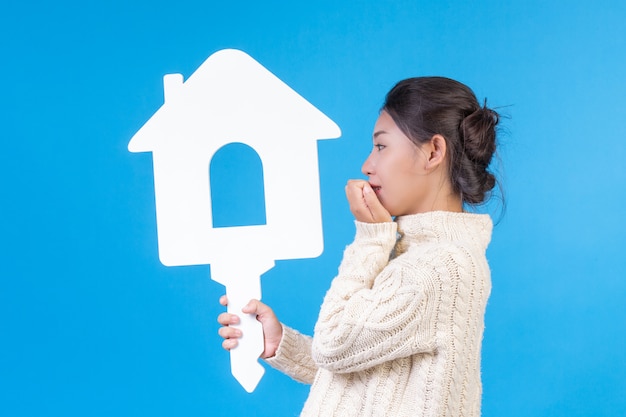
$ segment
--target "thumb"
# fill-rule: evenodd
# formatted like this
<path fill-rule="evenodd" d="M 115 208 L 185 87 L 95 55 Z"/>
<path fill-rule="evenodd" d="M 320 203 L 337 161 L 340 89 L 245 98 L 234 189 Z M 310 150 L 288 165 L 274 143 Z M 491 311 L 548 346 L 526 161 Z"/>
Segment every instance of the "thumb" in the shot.
<path fill-rule="evenodd" d="M 247 305 L 242 308 L 242 312 L 246 314 L 251 314 L 256 315 L 258 320 L 262 322 L 276 316 L 271 308 L 271 307 L 256 299 L 252 299 Z"/>
<path fill-rule="evenodd" d="M 369 184 L 365 184 L 363 191 L 363 196 L 366 204 L 370 212 L 373 222 L 391 222 L 392 220 L 390 213 L 386 210 Z"/>
<path fill-rule="evenodd" d="M 259 301 L 260 300 L 252 299 L 242 308 L 242 312 L 248 314 L 254 314 L 258 315 L 262 313 L 263 308 L 264 304 Z"/>

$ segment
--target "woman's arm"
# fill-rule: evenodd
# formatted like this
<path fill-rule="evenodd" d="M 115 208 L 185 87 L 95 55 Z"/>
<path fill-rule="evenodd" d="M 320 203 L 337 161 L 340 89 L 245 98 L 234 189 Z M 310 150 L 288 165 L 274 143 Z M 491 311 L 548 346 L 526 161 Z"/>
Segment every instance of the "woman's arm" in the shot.
<path fill-rule="evenodd" d="M 281 324 L 270 307 L 258 300 L 252 300 L 241 310 L 245 314 L 255 314 L 258 321 L 262 324 L 264 340 L 264 351 L 261 356 L 267 363 L 298 381 L 311 384 L 318 369 L 311 357 L 311 337 L 303 335 L 292 329 Z M 238 344 L 238 339 L 243 336 L 241 330 L 231 326 L 239 323 L 240 319 L 237 315 L 224 312 L 218 316 L 218 321 L 222 326 L 218 331 L 219 335 L 224 338 L 223 345 L 224 349 L 229 350 L 236 348 Z M 226 296 L 222 296 L 219 303 L 225 306 L 228 302 Z"/>
<path fill-rule="evenodd" d="M 389 264 L 389 257 L 396 240 L 396 223 L 379 223 L 373 224 L 356 222 L 357 230 L 355 241 L 346 249 L 338 274 L 325 297 L 315 329 L 312 347 L 313 358 L 319 366 L 334 372 L 351 372 L 363 370 L 387 361 L 421 352 L 431 352 L 434 348 L 434 340 L 430 322 L 432 303 L 427 299 L 436 289 L 427 287 L 431 281 L 416 265 L 404 265 L 401 258 Z"/>

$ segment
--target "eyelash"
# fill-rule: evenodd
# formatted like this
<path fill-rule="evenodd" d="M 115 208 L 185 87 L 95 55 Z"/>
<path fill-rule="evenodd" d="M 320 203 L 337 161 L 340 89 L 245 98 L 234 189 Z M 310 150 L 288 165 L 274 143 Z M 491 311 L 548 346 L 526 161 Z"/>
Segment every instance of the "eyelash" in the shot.
<path fill-rule="evenodd" d="M 376 144 L 373 146 L 379 150 L 377 151 L 380 151 L 384 149 L 385 147 L 385 145 L 380 144 Z"/>

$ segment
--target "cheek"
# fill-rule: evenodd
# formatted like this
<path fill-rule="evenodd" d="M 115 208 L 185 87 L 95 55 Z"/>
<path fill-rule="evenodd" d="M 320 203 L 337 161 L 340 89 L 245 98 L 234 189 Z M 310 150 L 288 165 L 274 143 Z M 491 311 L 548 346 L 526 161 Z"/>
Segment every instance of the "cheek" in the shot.
<path fill-rule="evenodd" d="M 386 188 L 389 192 L 390 203 L 401 205 L 411 204 L 415 201 L 420 199 L 421 191 L 423 187 L 420 177 L 410 170 L 399 170 L 395 172 L 393 176 L 387 179 L 388 184 Z"/>
<path fill-rule="evenodd" d="M 406 188 L 405 183 L 405 179 L 392 168 L 386 170 L 379 175 L 379 178 L 383 187 L 383 191 L 382 195 L 386 205 L 396 205 L 402 198 L 403 192 Z"/>

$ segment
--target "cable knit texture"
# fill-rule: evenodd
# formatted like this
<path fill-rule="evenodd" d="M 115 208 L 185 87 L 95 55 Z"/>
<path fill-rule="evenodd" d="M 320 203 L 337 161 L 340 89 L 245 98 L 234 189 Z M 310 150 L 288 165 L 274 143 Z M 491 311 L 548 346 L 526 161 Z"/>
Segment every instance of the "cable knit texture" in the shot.
<path fill-rule="evenodd" d="M 484 313 L 491 286 L 490 273 L 485 254 L 491 237 L 492 223 L 488 215 L 444 212 L 431 212 L 396 218 L 396 222 L 373 224 L 356 222 L 355 241 L 347 247 L 338 273 L 325 297 L 312 338 L 285 326 L 281 343 L 275 357 L 268 359 L 268 363 L 299 381 L 312 384 L 309 396 L 302 411 L 302 416 L 479 416 L 481 403 L 480 352 L 484 326 Z"/>

